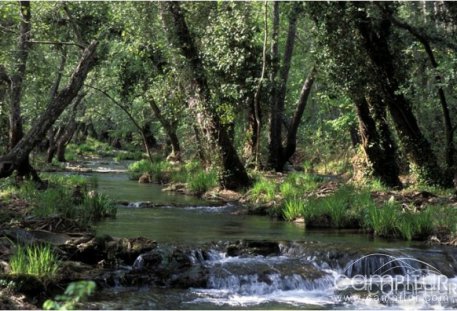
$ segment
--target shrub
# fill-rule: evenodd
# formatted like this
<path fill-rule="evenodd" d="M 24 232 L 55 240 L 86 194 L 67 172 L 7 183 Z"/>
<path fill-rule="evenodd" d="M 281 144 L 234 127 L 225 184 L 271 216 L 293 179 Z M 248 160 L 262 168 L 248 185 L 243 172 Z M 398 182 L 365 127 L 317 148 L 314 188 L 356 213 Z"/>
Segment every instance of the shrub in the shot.
<path fill-rule="evenodd" d="M 200 194 L 205 192 L 211 188 L 217 186 L 217 173 L 214 171 L 205 172 L 203 170 L 199 172 L 194 174 L 189 174 L 187 180 L 188 188 L 192 191 Z"/>
<path fill-rule="evenodd" d="M 148 160 L 145 159 L 131 163 L 128 167 L 128 169 L 129 175 L 131 179 L 137 179 L 144 173 L 149 173 L 151 170 L 151 162 Z"/>
<path fill-rule="evenodd" d="M 16 250 L 10 260 L 11 272 L 14 274 L 26 274 L 35 276 L 42 279 L 51 279 L 55 277 L 59 268 L 59 261 L 56 254 L 53 251 L 49 245 L 32 245 L 28 246 L 17 246 Z"/>
<path fill-rule="evenodd" d="M 43 305 L 43 310 L 71 310 L 76 309 L 78 304 L 92 294 L 95 290 L 96 286 L 95 282 L 91 281 L 79 281 L 77 282 L 73 282 L 68 285 L 63 295 L 56 296 L 55 300 L 46 300 Z"/>

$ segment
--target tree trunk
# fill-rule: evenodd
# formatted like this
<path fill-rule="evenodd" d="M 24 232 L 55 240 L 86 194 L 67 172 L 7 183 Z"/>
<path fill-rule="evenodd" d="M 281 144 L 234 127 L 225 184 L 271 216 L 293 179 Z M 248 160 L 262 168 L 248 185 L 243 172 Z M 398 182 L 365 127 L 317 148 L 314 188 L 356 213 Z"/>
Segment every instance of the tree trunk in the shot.
<path fill-rule="evenodd" d="M 11 82 L 8 75 L 7 75 L 6 71 L 2 65 L 0 65 L 0 144 L 3 149 L 3 146 L 8 146 L 8 138 L 9 132 L 8 125 L 9 121 L 8 119 L 7 102 L 7 97 L 9 96 L 8 91 Z"/>
<path fill-rule="evenodd" d="M 66 87 L 59 91 L 52 102 L 47 106 L 45 110 L 35 122 L 30 130 L 15 146 L 9 153 L 0 158 L 0 178 L 10 176 L 16 169 L 19 175 L 36 175 L 28 162 L 30 153 L 34 148 L 44 137 L 48 131 L 63 112 L 65 108 L 69 106 L 80 90 L 88 73 L 95 64 L 96 58 L 95 53 L 98 42 L 94 40 L 84 51 Z"/>
<path fill-rule="evenodd" d="M 15 62 L 15 66 L 13 74 L 11 78 L 10 120 L 9 146 L 10 150 L 16 145 L 23 136 L 23 129 L 20 103 L 22 94 L 22 87 L 25 76 L 26 66 L 30 46 L 29 42 L 31 35 L 31 20 L 30 1 L 20 1 L 20 13 L 21 17 L 20 28 L 20 32 Z"/>
<path fill-rule="evenodd" d="M 197 49 L 191 36 L 184 17 L 178 2 L 160 2 L 162 16 L 170 41 L 177 44 L 188 63 L 189 72 L 191 76 L 191 98 L 189 102 L 189 107 L 194 114 L 201 113 L 204 123 L 199 125 L 207 131 L 209 140 L 214 149 L 218 165 L 221 170 L 219 176 L 219 180 L 222 187 L 229 189 L 236 189 L 248 186 L 250 184 L 250 180 L 243 165 L 240 160 L 234 147 L 214 107 L 211 103 L 211 97 L 205 71 Z"/>
<path fill-rule="evenodd" d="M 446 167 L 449 173 L 455 169 L 455 154 L 456 152 L 454 142 L 454 130 L 451 119 L 450 114 L 449 106 L 447 102 L 444 90 L 440 85 L 442 82 L 442 77 L 437 74 L 435 80 L 438 86 L 437 91 L 442 111 L 444 124 L 445 140 L 445 155 Z M 418 40 L 423 46 L 429 59 L 430 63 L 434 69 L 438 68 L 438 64 L 435 57 L 432 49 L 429 40 L 413 27 L 405 23 L 403 23 L 395 19 L 389 12 L 385 12 L 386 14 L 395 25 L 406 30 Z"/>
<path fill-rule="evenodd" d="M 290 125 L 288 129 L 287 134 L 286 146 L 284 150 L 284 153 L 281 157 L 281 162 L 279 163 L 282 168 L 285 164 L 296 151 L 296 138 L 298 130 L 304 111 L 306 107 L 307 101 L 313 85 L 315 77 L 315 71 L 314 67 L 306 79 L 303 85 L 298 101 L 296 105 L 296 109 Z"/>
<path fill-rule="evenodd" d="M 173 125 L 171 121 L 167 120 L 162 114 L 157 104 L 153 98 L 149 98 L 149 102 L 152 112 L 153 110 L 154 115 L 158 120 L 164 129 L 168 137 L 172 149 L 171 154 L 166 158 L 175 161 L 181 161 L 181 150 L 178 138 L 176 132 L 176 126 Z"/>
<path fill-rule="evenodd" d="M 62 134 L 58 136 L 56 147 L 56 154 L 58 162 L 66 162 L 65 155 L 66 147 L 73 137 L 77 129 L 78 125 L 76 119 L 78 111 L 79 106 L 83 99 L 86 94 L 80 92 L 74 100 L 73 109 L 67 124 L 63 129 Z"/>
<path fill-rule="evenodd" d="M 353 95 L 355 105 L 359 122 L 359 131 L 362 145 L 371 169 L 370 173 L 381 181 L 381 183 L 389 187 L 401 187 L 401 183 L 399 179 L 399 169 L 395 155 L 395 147 L 389 131 L 385 117 L 385 107 L 375 107 L 371 110 L 381 109 L 380 113 L 371 113 L 367 99 L 362 96 L 358 97 Z"/>
<path fill-rule="evenodd" d="M 144 146 L 145 150 L 151 150 L 157 147 L 157 140 L 151 130 L 151 127 L 149 122 L 145 122 L 145 123 L 142 128 L 142 135 L 144 138 Z"/>
<path fill-rule="evenodd" d="M 57 138 L 61 135 L 61 131 L 64 129 L 62 127 L 58 127 L 58 129 L 57 130 L 53 130 L 52 127 L 48 132 L 47 136 L 49 147 L 48 145 L 47 156 L 47 163 L 52 163 L 52 161 L 55 155 L 56 151 L 56 142 Z"/>
<path fill-rule="evenodd" d="M 267 64 L 267 52 L 268 30 L 268 4 L 265 0 L 264 7 L 264 36 L 262 54 L 262 67 L 261 74 L 256 91 L 252 100 L 252 104 L 248 98 L 249 107 L 248 112 L 248 141 L 246 151 L 245 153 L 248 158 L 254 158 L 255 167 L 259 167 L 260 145 L 262 122 L 261 96 L 261 92 L 264 87 L 264 83 Z"/>
<path fill-rule="evenodd" d="M 392 53 L 390 52 L 387 38 L 390 33 L 390 21 L 384 18 L 381 24 L 381 31 L 375 31 L 371 26 L 371 22 L 364 11 L 359 11 L 359 21 L 357 25 L 363 41 L 363 45 L 376 71 L 378 79 L 379 86 L 377 91 L 381 94 L 383 100 L 389 109 L 391 115 L 394 122 L 404 149 L 412 163 L 416 166 L 417 172 L 420 179 L 427 184 L 447 186 L 451 184 L 451 180 L 443 175 L 436 158 L 432 151 L 430 144 L 424 136 L 418 126 L 417 121 L 412 111 L 410 104 L 402 94 L 398 92 L 399 88 L 399 83 L 396 78 L 395 69 Z"/>
<path fill-rule="evenodd" d="M 282 167 L 279 167 L 280 157 L 282 153 L 281 120 L 280 112 L 278 109 L 278 88 L 276 78 L 278 72 L 279 62 L 279 54 L 278 41 L 280 17 L 279 6 L 279 2 L 275 0 L 273 11 L 273 27 L 272 34 L 271 53 L 270 76 L 271 93 L 270 98 L 271 98 L 270 119 L 269 145 L 268 166 L 278 171 L 282 171 Z"/>
<path fill-rule="evenodd" d="M 256 167 L 258 165 L 257 160 L 257 149 L 259 137 L 260 127 L 260 102 L 258 102 L 254 99 L 248 98 L 247 127 L 247 140 L 244 149 L 244 156 L 248 159 L 247 162 L 255 162 Z M 256 118 L 258 114 L 259 118 Z"/>

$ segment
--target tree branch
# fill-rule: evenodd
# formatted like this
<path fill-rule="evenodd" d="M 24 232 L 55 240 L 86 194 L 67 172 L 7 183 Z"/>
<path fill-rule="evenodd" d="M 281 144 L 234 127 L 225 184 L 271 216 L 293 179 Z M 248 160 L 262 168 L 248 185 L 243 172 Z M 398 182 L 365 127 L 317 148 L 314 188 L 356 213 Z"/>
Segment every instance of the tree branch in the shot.
<path fill-rule="evenodd" d="M 433 43 L 442 45 L 455 51 L 457 51 L 457 44 L 442 37 L 432 35 L 427 33 L 426 30 L 420 27 L 415 27 L 405 22 L 398 19 L 391 14 L 387 13 L 383 7 L 381 7 L 379 3 L 376 3 L 381 9 L 385 16 L 396 26 L 403 29 L 407 30 L 421 41 L 425 40 Z"/>
<path fill-rule="evenodd" d="M 60 41 L 42 40 L 29 40 L 26 42 L 33 44 L 39 44 L 58 45 L 70 45 L 79 47 L 79 48 L 83 49 L 87 48 L 85 46 L 75 42 L 66 42 Z"/>

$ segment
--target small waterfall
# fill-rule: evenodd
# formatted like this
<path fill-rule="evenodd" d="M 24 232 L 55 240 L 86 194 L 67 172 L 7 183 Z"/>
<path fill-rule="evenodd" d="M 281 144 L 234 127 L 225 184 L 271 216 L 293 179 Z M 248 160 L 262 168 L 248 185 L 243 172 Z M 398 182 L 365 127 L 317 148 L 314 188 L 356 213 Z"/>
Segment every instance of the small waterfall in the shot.
<path fill-rule="evenodd" d="M 257 274 L 242 275 L 230 274 L 222 276 L 218 275 L 211 275 L 208 281 L 208 288 L 213 289 L 224 290 L 234 294 L 247 295 L 265 295 L 280 291 L 305 290 L 303 291 L 322 290 L 333 287 L 333 277 L 327 276 L 312 280 L 298 274 L 282 275 L 277 273 L 261 275 Z"/>
<path fill-rule="evenodd" d="M 143 255 L 139 255 L 135 260 L 132 266 L 132 269 L 135 270 L 139 270 L 143 269 L 144 265 L 144 260 Z"/>

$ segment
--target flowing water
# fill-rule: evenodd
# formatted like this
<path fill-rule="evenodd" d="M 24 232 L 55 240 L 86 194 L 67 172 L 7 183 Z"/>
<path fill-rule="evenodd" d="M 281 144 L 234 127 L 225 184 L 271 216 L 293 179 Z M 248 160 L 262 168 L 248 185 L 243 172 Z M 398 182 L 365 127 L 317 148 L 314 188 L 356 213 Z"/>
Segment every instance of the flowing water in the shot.
<path fill-rule="evenodd" d="M 95 295 L 88 304 L 86 308 L 123 309 L 356 309 L 424 309 L 457 307 L 457 249 L 450 247 L 429 247 L 419 243 L 374 239 L 367 235 L 350 231 L 306 230 L 303 226 L 271 219 L 267 217 L 246 215 L 239 212 L 244 208 L 233 205 L 219 205 L 176 194 L 163 193 L 158 185 L 142 185 L 128 180 L 125 173 L 103 173 L 98 175 L 99 190 L 118 200 L 137 202 L 120 208 L 116 219 L 104 221 L 97 226 L 97 233 L 123 237 L 133 237 L 142 236 L 156 240 L 164 248 L 183 245 L 192 250 L 188 254 L 194 265 L 206 271 L 205 286 L 184 289 L 149 286 L 132 288 L 119 286 L 102 290 Z M 255 243 L 274 242 L 278 249 L 273 254 L 265 256 L 254 252 L 229 253 L 230 245 L 239 245 L 241 240 Z M 153 208 L 138 208 L 143 200 L 157 204 Z M 129 270 L 142 266 L 143 259 L 141 255 Z"/>

